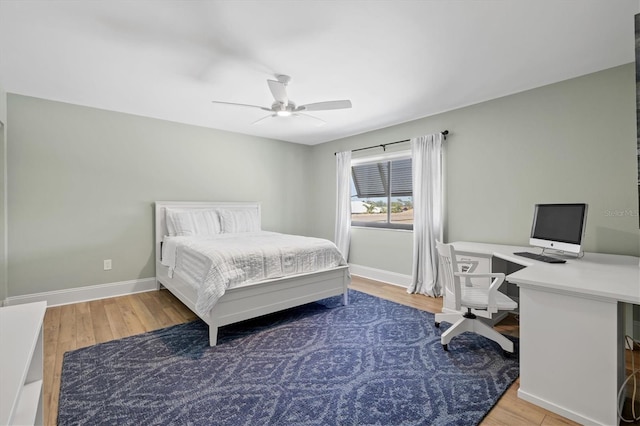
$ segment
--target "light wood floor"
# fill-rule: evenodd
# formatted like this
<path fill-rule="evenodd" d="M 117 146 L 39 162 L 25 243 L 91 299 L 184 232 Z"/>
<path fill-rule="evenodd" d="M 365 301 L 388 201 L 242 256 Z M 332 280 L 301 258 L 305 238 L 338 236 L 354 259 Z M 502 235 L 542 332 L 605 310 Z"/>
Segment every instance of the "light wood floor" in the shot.
<path fill-rule="evenodd" d="M 45 316 L 44 327 L 44 405 L 45 425 L 56 425 L 63 353 L 67 351 L 99 343 L 194 320 L 196 316 L 166 290 L 161 290 L 126 296 L 48 308 Z M 517 398 L 518 381 L 516 381 L 499 401 L 484 420 L 481 425 L 576 425 L 576 423 Z M 431 312 L 439 312 L 442 307 L 442 299 L 408 294 L 404 288 L 384 284 L 354 277 L 351 285 L 353 289 Z M 496 327 L 503 333 L 518 336 L 519 329 L 517 319 L 509 317 Z"/>

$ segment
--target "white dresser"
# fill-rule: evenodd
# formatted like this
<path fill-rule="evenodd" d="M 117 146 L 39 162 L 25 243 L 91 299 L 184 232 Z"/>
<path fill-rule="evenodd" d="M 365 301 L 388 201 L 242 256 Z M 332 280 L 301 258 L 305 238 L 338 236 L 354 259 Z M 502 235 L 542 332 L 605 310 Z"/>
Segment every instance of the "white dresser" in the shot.
<path fill-rule="evenodd" d="M 46 309 L 46 302 L 38 302 L 0 308 L 0 425 L 24 425 L 43 424 L 43 322 Z"/>

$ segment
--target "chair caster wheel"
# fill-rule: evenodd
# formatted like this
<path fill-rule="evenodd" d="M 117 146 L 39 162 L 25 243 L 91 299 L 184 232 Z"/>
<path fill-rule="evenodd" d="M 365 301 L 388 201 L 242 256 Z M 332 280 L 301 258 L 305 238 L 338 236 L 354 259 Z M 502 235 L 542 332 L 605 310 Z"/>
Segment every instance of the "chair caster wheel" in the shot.
<path fill-rule="evenodd" d="M 438 328 L 440 327 L 440 322 L 435 322 L 435 327 Z"/>
<path fill-rule="evenodd" d="M 443 346 L 444 351 L 448 351 L 448 345 L 446 344 L 441 345 Z"/>

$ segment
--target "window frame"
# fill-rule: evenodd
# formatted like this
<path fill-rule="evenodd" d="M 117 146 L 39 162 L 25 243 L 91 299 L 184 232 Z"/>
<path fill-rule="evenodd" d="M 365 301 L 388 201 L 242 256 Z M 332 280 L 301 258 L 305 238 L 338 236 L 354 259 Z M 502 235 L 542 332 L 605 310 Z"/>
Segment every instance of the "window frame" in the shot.
<path fill-rule="evenodd" d="M 353 213 L 351 213 L 351 226 L 353 227 L 372 228 L 381 229 L 404 230 L 413 231 L 413 223 L 409 224 L 394 223 L 390 221 L 391 217 L 391 200 L 392 196 L 389 192 L 387 195 L 387 202 L 388 206 L 387 211 L 387 222 L 377 222 L 355 221 L 353 219 Z M 371 156 L 355 158 L 351 160 L 351 168 L 358 165 L 367 164 L 372 164 L 384 162 L 390 162 L 397 160 L 409 159 L 413 162 L 412 152 L 409 150 L 392 152 Z M 351 171 L 351 184 L 353 184 L 353 171 Z M 388 179 L 391 180 L 391 174 L 394 172 L 392 168 Z M 413 193 L 413 185 L 412 187 L 412 195 Z"/>

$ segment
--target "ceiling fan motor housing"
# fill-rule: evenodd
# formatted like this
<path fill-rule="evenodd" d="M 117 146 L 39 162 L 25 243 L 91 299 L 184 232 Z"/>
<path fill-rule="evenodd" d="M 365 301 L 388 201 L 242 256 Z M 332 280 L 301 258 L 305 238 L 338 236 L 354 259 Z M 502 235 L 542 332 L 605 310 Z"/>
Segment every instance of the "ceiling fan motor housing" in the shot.
<path fill-rule="evenodd" d="M 277 101 L 276 101 L 272 104 L 271 108 L 274 112 L 283 111 L 287 111 L 291 112 L 295 111 L 296 107 L 296 105 L 294 102 L 290 101 L 285 105 L 284 103 Z"/>
<path fill-rule="evenodd" d="M 285 85 L 286 86 L 291 81 L 291 77 L 287 75 L 277 75 L 276 77 L 277 81 Z"/>

